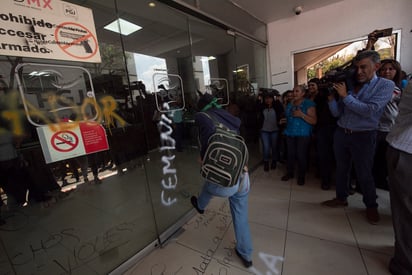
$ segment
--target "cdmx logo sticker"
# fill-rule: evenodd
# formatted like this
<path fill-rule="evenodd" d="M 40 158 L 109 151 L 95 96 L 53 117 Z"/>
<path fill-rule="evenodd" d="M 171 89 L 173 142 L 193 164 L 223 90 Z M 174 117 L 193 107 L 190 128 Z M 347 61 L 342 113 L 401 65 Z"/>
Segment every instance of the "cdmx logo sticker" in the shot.
<path fill-rule="evenodd" d="M 52 5 L 51 7 L 52 0 L 14 0 L 15 3 L 22 4 L 26 4 L 26 6 L 31 7 L 37 8 L 41 8 L 43 9 L 47 8 L 51 10 L 53 10 Z"/>
<path fill-rule="evenodd" d="M 155 73 L 153 76 L 154 89 L 155 93 L 156 105 L 157 109 L 161 112 L 168 111 L 163 108 L 164 104 L 171 106 L 176 105 L 173 103 L 177 103 L 181 102 L 184 106 L 185 99 L 184 101 L 184 96 L 183 83 L 181 78 L 179 75 L 159 73 Z M 179 104 L 175 109 L 181 109 L 185 107 Z"/>
<path fill-rule="evenodd" d="M 228 105 L 229 103 L 229 96 L 228 83 L 227 79 L 221 78 L 210 78 L 210 83 L 206 87 L 206 92 L 213 95 L 214 96 L 220 100 L 219 104 L 224 105 Z"/>

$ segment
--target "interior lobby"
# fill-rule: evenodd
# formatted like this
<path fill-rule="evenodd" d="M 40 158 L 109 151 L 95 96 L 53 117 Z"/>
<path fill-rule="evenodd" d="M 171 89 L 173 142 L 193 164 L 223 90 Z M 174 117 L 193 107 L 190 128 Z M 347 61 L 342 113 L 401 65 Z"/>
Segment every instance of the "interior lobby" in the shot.
<path fill-rule="evenodd" d="M 354 43 L 364 44 L 370 31 L 391 27 L 393 43 L 385 46 L 408 72 L 412 71 L 412 41 L 409 12 L 412 8 L 411 0 L 388 1 L 354 0 L 249 1 L 245 0 L 159 0 L 155 1 L 115 0 L 6 0 L 0 15 L 0 125 L 1 172 L 0 244 L 0 274 L 189 274 L 368 275 L 389 274 L 388 263 L 393 254 L 394 236 L 388 190 L 378 189 L 378 200 L 381 219 L 379 225 L 371 225 L 365 219 L 361 193 L 355 192 L 349 199 L 349 207 L 335 209 L 325 208 L 321 202 L 334 196 L 335 188 L 323 191 L 312 165 L 305 185 L 298 186 L 296 180 L 280 181 L 287 168 L 280 162 L 275 170 L 263 172 L 261 143 L 256 118 L 256 99 L 260 90 L 273 89 L 283 93 L 297 84 L 307 84 L 309 68 Z M 227 199 L 215 198 L 202 216 L 193 209 L 190 198 L 201 190 L 203 181 L 200 175 L 198 129 L 194 119 L 199 91 L 213 94 L 222 106 L 234 112 L 241 119 L 240 133 L 248 146 L 251 187 L 249 198 L 249 218 L 253 243 L 253 266 L 245 269 L 235 253 L 233 224 Z M 398 15 L 382 20 L 389 7 Z M 363 24 L 364 17 L 370 19 L 368 24 Z"/>

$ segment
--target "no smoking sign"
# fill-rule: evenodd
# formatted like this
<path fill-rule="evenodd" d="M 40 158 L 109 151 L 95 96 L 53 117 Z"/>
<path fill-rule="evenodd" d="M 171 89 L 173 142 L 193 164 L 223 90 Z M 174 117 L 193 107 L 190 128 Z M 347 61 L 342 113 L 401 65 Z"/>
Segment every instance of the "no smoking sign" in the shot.
<path fill-rule="evenodd" d="M 93 153 L 109 149 L 108 143 L 104 127 L 98 123 L 87 121 L 89 122 L 72 123 L 74 124 L 67 123 L 64 128 L 54 132 L 52 129 L 59 129 L 60 125 L 56 124 L 54 127 L 46 126 L 37 127 L 37 131 L 46 163 L 49 163 Z"/>
<path fill-rule="evenodd" d="M 75 149 L 79 143 L 79 139 L 75 132 L 69 131 L 61 131 L 54 134 L 51 139 L 51 144 L 56 151 L 63 152 L 69 152 Z"/>

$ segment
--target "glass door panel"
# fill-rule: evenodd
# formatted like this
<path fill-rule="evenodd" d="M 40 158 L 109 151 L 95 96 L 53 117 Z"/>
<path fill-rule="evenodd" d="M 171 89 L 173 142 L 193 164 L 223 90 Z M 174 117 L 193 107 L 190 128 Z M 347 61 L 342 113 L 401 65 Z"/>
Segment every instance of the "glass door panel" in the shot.
<path fill-rule="evenodd" d="M 260 146 L 259 129 L 256 129 L 257 121 L 255 106 L 257 92 L 260 87 L 265 87 L 266 79 L 265 69 L 266 70 L 265 48 L 238 36 L 230 34 L 219 28 L 191 18 L 190 25 L 191 35 L 193 38 L 193 56 L 194 76 L 197 86 L 196 88 L 203 92 L 207 92 L 211 93 L 219 98 L 222 105 L 229 111 L 240 118 L 242 122 L 241 127 L 241 135 L 244 137 L 249 149 L 250 156 L 249 161 L 249 165 L 252 169 L 259 165 L 262 159 Z"/>
<path fill-rule="evenodd" d="M 3 245 L 0 249 L 0 273 L 25 274 L 54 274 L 67 273 L 90 274 L 107 274 L 145 248 L 166 240 L 181 224 L 185 217 L 193 214 L 189 196 L 197 194 L 203 182 L 199 174 L 197 131 L 193 118 L 196 111 L 197 91 L 208 91 L 219 97 L 223 106 L 242 119 L 242 134 L 249 140 L 251 117 L 247 116 L 254 94 L 250 87 L 263 87 L 265 80 L 265 49 L 229 35 L 223 30 L 187 16 L 158 2 L 151 6 L 143 1 L 121 0 L 68 0 L 69 4 L 79 5 L 92 11 L 102 63 L 93 63 L 9 56 L 0 56 L 0 142 L 5 150 L 1 152 L 0 166 L 3 177 L 0 183 L 1 206 L 0 237 Z M 118 18 L 140 26 L 139 30 L 129 34 Z M 77 51 L 89 53 L 88 40 L 81 40 Z M 65 34 L 67 40 L 77 41 L 77 36 Z M 250 159 L 253 166 L 258 160 L 259 154 Z M 109 31 L 107 26 L 114 22 L 115 28 Z M 84 151 L 76 151 L 80 143 Z M 243 85 L 247 79 L 251 85 Z"/>
<path fill-rule="evenodd" d="M 0 71 L 2 88 L 0 94 L 0 140 L 9 150 L 1 152 L 2 180 L 0 184 L 3 204 L 1 214 L 0 236 L 2 243 L 0 254 L 0 274 L 60 274 L 65 273 L 88 274 L 106 274 L 146 247 L 157 241 L 158 231 L 155 222 L 146 172 L 144 168 L 148 146 L 140 110 L 132 104 L 125 58 L 119 34 L 111 33 L 102 27 L 116 18 L 115 6 L 113 1 L 71 1 L 93 10 L 100 50 L 102 54 L 102 64 L 4 56 L 0 57 Z M 81 144 L 83 151 L 77 151 Z"/>
<path fill-rule="evenodd" d="M 122 35 L 123 44 L 127 54 L 128 73 L 130 84 L 131 104 L 139 111 L 138 115 L 144 124 L 148 149 L 147 158 L 144 165 L 146 173 L 157 226 L 161 242 L 168 237 L 166 230 L 178 225 L 180 220 L 191 211 L 190 195 L 198 192 L 199 167 L 196 162 L 198 154 L 195 139 L 195 132 L 193 120 L 193 107 L 195 103 L 193 95 L 195 88 L 192 75 L 191 51 L 187 20 L 185 16 L 166 6 L 157 3 L 153 8 L 147 5 L 141 5 L 139 9 L 130 9 L 130 1 L 118 0 L 119 16 L 143 27 L 133 35 Z"/>
<path fill-rule="evenodd" d="M 260 131 L 257 127 L 256 98 L 260 88 L 273 88 L 271 87 L 267 87 L 266 66 L 266 49 L 262 46 L 244 38 L 237 36 L 235 40 L 236 57 L 236 61 L 234 83 L 235 88 L 240 110 L 242 114 L 242 135 L 244 136 L 250 152 L 249 163 L 250 168 L 253 169 L 260 165 L 263 158 L 261 149 L 260 136 Z"/>

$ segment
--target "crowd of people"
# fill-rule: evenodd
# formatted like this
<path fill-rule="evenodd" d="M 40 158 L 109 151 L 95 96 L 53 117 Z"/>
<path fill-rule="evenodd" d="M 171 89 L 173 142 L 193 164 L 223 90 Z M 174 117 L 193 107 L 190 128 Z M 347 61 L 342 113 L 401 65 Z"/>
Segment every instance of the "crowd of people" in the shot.
<path fill-rule="evenodd" d="M 286 166 L 285 175 L 280 178 L 285 182 L 297 175 L 297 184 L 304 185 L 308 166 L 314 167 L 316 176 L 320 179 L 320 187 L 328 191 L 336 181 L 337 195 L 335 200 L 326 204 L 348 205 L 346 199 L 351 191 L 349 182 L 354 178 L 358 186 L 358 190 L 362 192 L 368 208 L 376 208 L 376 197 L 375 186 L 388 190 L 386 152 L 388 145 L 385 139 L 395 122 L 402 91 L 401 84 L 402 71 L 399 62 L 393 59 L 385 59 L 381 61 L 378 52 L 367 50 L 359 53 L 354 60 L 354 65 L 357 69 L 353 90 L 346 87 L 346 82 L 329 83 L 325 84 L 320 78 L 314 78 L 308 81 L 307 85 L 296 85 L 293 89 L 282 94 L 275 90 L 266 90 L 257 96 L 258 122 L 262 144 L 264 171 L 269 171 L 269 163 L 271 169 L 276 169 L 278 162 L 284 162 Z M 378 219 L 375 214 L 374 220 Z"/>
<path fill-rule="evenodd" d="M 327 207 L 348 207 L 348 198 L 351 193 L 351 182 L 356 181 L 357 190 L 362 194 L 367 221 L 371 224 L 378 224 L 380 220 L 378 209 L 376 188 L 389 189 L 395 236 L 395 254 L 390 264 L 391 274 L 408 274 L 412 270 L 411 249 L 411 237 L 406 233 L 412 226 L 407 222 L 412 216 L 411 200 L 412 190 L 408 180 L 411 170 L 407 168 L 407 160 L 411 157 L 412 131 L 412 123 L 407 121 L 411 111 L 411 105 L 407 103 L 411 87 L 411 81 L 406 88 L 404 74 L 398 61 L 391 59 L 380 60 L 379 54 L 373 50 L 367 49 L 359 52 L 352 61 L 353 71 L 353 79 L 325 84 L 321 79 L 315 78 L 308 81 L 307 85 L 298 85 L 280 95 L 278 91 L 264 92 L 258 97 L 259 113 L 263 121 L 260 132 L 262 140 L 264 171 L 270 170 L 268 164 L 271 159 L 271 169 L 276 169 L 276 162 L 286 162 L 285 175 L 280 178 L 284 182 L 294 177 L 297 169 L 297 184 L 304 185 L 308 166 L 314 167 L 322 189 L 327 190 L 335 183 L 337 193 L 334 198 L 320 203 Z M 273 107 L 280 106 L 278 111 Z"/>

